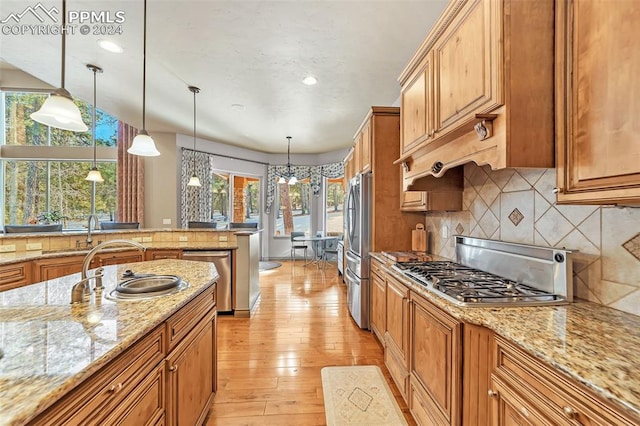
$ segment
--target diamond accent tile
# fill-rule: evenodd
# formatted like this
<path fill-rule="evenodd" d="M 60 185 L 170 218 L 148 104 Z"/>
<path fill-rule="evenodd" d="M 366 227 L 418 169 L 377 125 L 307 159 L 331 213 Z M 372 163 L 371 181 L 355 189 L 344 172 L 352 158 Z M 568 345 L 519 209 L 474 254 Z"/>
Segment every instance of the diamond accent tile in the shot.
<path fill-rule="evenodd" d="M 512 223 L 516 226 L 518 226 L 520 222 L 524 219 L 524 216 L 516 207 L 508 216 Z"/>
<path fill-rule="evenodd" d="M 455 229 L 458 235 L 459 235 L 463 234 L 464 230 L 464 228 L 461 223 L 458 223 Z"/>
<path fill-rule="evenodd" d="M 636 259 L 640 260 L 640 233 L 638 233 L 632 238 L 622 244 L 622 247 L 635 257 Z"/>

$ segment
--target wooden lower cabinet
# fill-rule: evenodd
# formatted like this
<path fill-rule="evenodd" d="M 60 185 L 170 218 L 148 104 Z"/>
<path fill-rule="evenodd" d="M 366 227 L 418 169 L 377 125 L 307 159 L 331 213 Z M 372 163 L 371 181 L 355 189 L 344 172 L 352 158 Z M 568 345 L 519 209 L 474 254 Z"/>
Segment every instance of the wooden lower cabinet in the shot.
<path fill-rule="evenodd" d="M 409 346 L 409 289 L 391 276 L 387 276 L 386 299 L 385 363 L 405 401 L 407 401 L 408 390 Z"/>
<path fill-rule="evenodd" d="M 372 268 L 370 283 L 370 327 L 372 331 L 381 343 L 384 345 L 384 335 L 386 331 L 386 280 L 384 276 L 381 276 L 374 272 L 374 268 Z"/>
<path fill-rule="evenodd" d="M 0 291 L 8 290 L 14 288 L 29 284 L 31 283 L 31 266 L 30 262 L 20 262 L 11 264 L 0 266 Z"/>
<path fill-rule="evenodd" d="M 70 256 L 51 258 L 39 259 L 32 261 L 33 282 L 39 282 L 54 279 L 63 276 L 80 272 L 82 270 L 82 266 L 85 256 L 83 255 L 79 255 L 75 256 Z M 96 267 L 95 264 L 94 262 L 91 267 Z"/>
<path fill-rule="evenodd" d="M 167 409 L 167 425 L 201 425 L 204 421 L 216 390 L 216 369 L 215 365 L 216 341 L 216 311 L 212 310 L 201 324 L 192 331 L 171 353 L 167 358 L 168 378 Z"/>
<path fill-rule="evenodd" d="M 139 262 L 144 260 L 144 253 L 138 250 L 126 250 L 128 251 L 110 252 L 105 252 L 97 254 L 94 258 L 95 264 L 92 264 L 91 268 L 118 264 Z"/>
<path fill-rule="evenodd" d="M 493 356 L 494 362 L 489 393 L 491 397 L 491 425 L 527 424 L 544 425 L 587 425 L 591 426 L 620 425 L 630 426 L 640 424 L 640 418 L 625 414 L 596 395 L 588 388 L 535 358 L 500 336 L 496 335 L 493 346 Z"/>
<path fill-rule="evenodd" d="M 418 424 L 461 425 L 462 343 L 462 323 L 445 313 L 423 298 L 412 293 L 410 321 L 411 336 L 410 375 L 410 390 L 409 407 Z"/>

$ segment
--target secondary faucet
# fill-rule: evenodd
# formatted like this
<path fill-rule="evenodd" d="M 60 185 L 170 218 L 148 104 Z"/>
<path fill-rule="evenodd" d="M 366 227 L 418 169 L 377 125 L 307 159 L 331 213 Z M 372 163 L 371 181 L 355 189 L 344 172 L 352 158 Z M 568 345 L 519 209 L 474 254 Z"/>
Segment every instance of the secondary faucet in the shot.
<path fill-rule="evenodd" d="M 137 242 L 129 240 L 111 240 L 99 244 L 94 247 L 88 252 L 83 261 L 81 276 L 81 280 L 72 287 L 72 298 L 71 303 L 75 303 L 85 301 L 91 293 L 91 288 L 89 282 L 92 278 L 96 280 L 96 288 L 101 288 L 102 268 L 98 269 L 94 277 L 88 277 L 88 272 L 91 262 L 96 254 L 104 248 L 106 247 L 113 246 L 129 245 L 137 248 L 145 252 L 147 247 Z"/>
<path fill-rule="evenodd" d="M 90 214 L 88 218 L 88 225 L 87 227 L 88 229 L 86 241 L 87 247 L 91 246 L 93 241 L 92 236 L 92 221 L 94 222 L 94 226 L 98 227 L 99 220 L 96 214 Z"/>

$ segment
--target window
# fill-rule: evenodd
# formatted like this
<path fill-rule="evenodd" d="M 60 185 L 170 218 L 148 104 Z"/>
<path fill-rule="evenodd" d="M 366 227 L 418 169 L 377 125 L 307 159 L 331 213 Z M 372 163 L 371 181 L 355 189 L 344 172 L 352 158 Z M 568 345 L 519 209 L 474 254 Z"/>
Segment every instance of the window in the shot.
<path fill-rule="evenodd" d="M 308 179 L 304 179 L 293 185 L 276 183 L 275 213 L 277 214 L 276 219 L 274 236 L 289 236 L 292 231 L 299 231 L 307 233 L 311 233 L 311 220 L 310 211 L 311 201 L 310 197 L 311 191 L 310 184 Z"/>
<path fill-rule="evenodd" d="M 84 179 L 92 165 L 91 159 L 71 161 L 64 155 L 57 156 L 57 151 L 47 151 L 46 159 L 30 160 L 42 156 L 42 147 L 92 147 L 92 130 L 82 133 L 65 131 L 48 127 L 31 120 L 30 114 L 38 109 L 49 95 L 38 93 L 3 92 L 1 108 L 3 136 L 3 145 L 24 146 L 19 158 L 5 158 L 0 161 L 0 179 L 4 188 L 0 195 L 2 203 L 2 223 L 7 224 L 20 224 L 46 222 L 45 212 L 57 212 L 62 218 L 64 228 L 78 228 L 86 226 L 86 218 L 91 213 L 92 184 Z M 96 184 L 96 212 L 101 220 L 114 220 L 116 209 L 116 163 L 112 161 L 97 163 L 106 182 Z M 98 109 L 96 113 L 96 142 L 98 146 L 116 147 L 118 120 Z M 92 106 L 80 100 L 75 100 L 86 123 L 91 123 Z"/>
<path fill-rule="evenodd" d="M 223 171 L 213 171 L 212 194 L 212 220 L 217 222 L 217 228 L 220 229 L 227 227 L 230 222 L 243 223 L 260 223 L 260 179 L 256 177 L 235 174 Z"/>
<path fill-rule="evenodd" d="M 336 179 L 325 179 L 326 187 L 325 213 L 326 233 L 330 236 L 344 234 L 344 219 L 343 215 L 344 201 L 344 193 L 343 180 L 341 177 Z"/>

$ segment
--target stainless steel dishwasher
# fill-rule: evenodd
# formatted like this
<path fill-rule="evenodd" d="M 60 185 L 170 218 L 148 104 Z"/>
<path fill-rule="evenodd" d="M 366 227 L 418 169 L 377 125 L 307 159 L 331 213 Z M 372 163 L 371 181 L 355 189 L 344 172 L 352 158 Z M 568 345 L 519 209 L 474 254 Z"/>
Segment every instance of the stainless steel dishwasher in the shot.
<path fill-rule="evenodd" d="M 200 261 L 209 262 L 214 264 L 220 277 L 217 282 L 216 294 L 217 302 L 217 308 L 218 312 L 230 312 L 233 310 L 232 301 L 232 288 L 231 251 L 227 250 L 209 250 L 205 251 L 183 251 L 183 260 Z"/>

